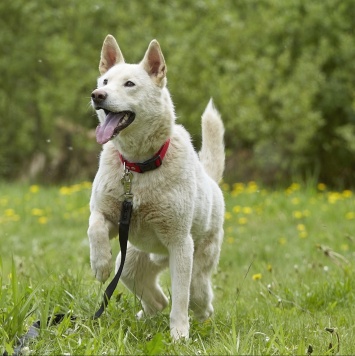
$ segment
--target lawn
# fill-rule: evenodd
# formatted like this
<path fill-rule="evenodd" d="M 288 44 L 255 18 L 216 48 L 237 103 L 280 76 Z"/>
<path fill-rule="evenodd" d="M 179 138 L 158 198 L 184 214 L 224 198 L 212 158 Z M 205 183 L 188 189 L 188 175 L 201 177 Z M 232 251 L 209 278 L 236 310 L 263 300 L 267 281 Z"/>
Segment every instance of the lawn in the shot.
<path fill-rule="evenodd" d="M 214 275 L 215 313 L 213 318 L 200 325 L 191 317 L 190 340 L 174 344 L 169 337 L 169 309 L 143 322 L 135 319 L 135 313 L 140 309 L 139 302 L 120 285 L 103 316 L 97 322 L 90 319 L 100 304 L 103 288 L 93 277 L 90 269 L 88 240 L 86 234 L 89 211 L 88 206 L 91 184 L 85 182 L 69 186 L 53 187 L 0 183 L 0 351 L 12 353 L 15 335 L 22 335 L 36 319 L 44 320 L 58 311 L 69 314 L 58 326 L 46 326 L 43 321 L 39 337 L 24 350 L 25 354 L 220 354 L 323 354 L 355 354 L 355 266 L 355 194 L 348 190 L 335 192 L 320 184 L 301 185 L 294 183 L 288 189 L 268 190 L 258 187 L 256 183 L 224 185 L 226 204 L 225 236 L 219 267 Z M 168 295 L 170 290 L 169 273 L 163 273 L 162 284 Z M 112 243 L 114 254 L 120 249 L 116 238 Z M 76 321 L 69 320 L 71 313 L 76 315 Z"/>

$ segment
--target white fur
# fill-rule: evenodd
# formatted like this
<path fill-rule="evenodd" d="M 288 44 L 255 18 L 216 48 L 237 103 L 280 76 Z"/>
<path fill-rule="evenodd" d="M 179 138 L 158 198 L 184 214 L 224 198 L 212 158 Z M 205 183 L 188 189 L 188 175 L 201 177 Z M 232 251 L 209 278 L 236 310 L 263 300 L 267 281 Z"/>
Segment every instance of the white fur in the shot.
<path fill-rule="evenodd" d="M 211 274 L 218 262 L 223 235 L 224 201 L 218 182 L 222 177 L 224 166 L 223 124 L 218 113 L 210 101 L 202 117 L 203 143 L 199 158 L 192 145 L 188 132 L 180 125 L 176 125 L 173 105 L 166 84 L 166 68 L 164 58 L 157 41 L 152 41 L 141 63 L 133 65 L 125 63 L 121 52 L 114 38 L 108 34 L 102 49 L 100 67 L 101 76 L 98 80 L 98 90 L 105 90 L 107 97 L 102 107 L 114 112 L 129 110 L 135 112 L 136 117 L 132 124 L 123 130 L 113 139 L 104 145 L 97 174 L 94 180 L 90 204 L 91 212 L 88 231 L 90 243 L 90 256 L 92 269 L 97 279 L 103 282 L 109 277 L 112 268 L 110 238 L 117 235 L 123 192 L 120 180 L 123 174 L 123 168 L 118 155 L 118 150 L 129 161 L 142 162 L 152 157 L 170 136 L 170 145 L 161 167 L 143 174 L 133 172 L 132 189 L 134 196 L 127 257 L 121 280 L 141 301 L 143 309 L 137 316 L 151 315 L 166 308 L 168 301 L 158 283 L 159 275 L 163 269 L 170 267 L 172 286 L 172 304 L 170 318 L 171 335 L 175 340 L 189 337 L 188 307 L 192 309 L 197 320 L 204 320 L 213 314 Z M 103 110 L 98 110 L 99 121 L 104 122 L 105 116 Z M 129 80 L 136 84 L 132 87 L 126 87 L 122 84 Z M 120 263 L 120 254 L 116 261 L 116 271 Z M 109 81 L 104 85 L 104 78 Z"/>

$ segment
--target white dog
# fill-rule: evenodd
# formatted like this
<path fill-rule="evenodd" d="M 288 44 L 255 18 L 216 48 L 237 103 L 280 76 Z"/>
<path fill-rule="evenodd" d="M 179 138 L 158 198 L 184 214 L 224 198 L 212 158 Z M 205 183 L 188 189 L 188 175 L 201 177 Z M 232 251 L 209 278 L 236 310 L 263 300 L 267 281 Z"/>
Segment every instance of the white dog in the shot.
<path fill-rule="evenodd" d="M 158 282 L 159 275 L 163 269 L 170 267 L 172 300 L 170 319 L 171 337 L 176 340 L 189 337 L 188 307 L 192 309 L 197 320 L 205 320 L 213 313 L 211 275 L 219 260 L 220 248 L 223 237 L 224 199 L 218 184 L 222 177 L 225 157 L 223 140 L 224 128 L 219 114 L 210 101 L 202 117 L 202 147 L 198 156 L 194 150 L 188 132 L 180 125 L 175 124 L 174 108 L 166 84 L 166 64 L 157 40 L 151 42 L 143 59 L 139 64 L 126 64 L 116 40 L 109 34 L 103 44 L 99 68 L 101 76 L 98 80 L 98 88 L 92 92 L 92 105 L 96 109 L 100 123 L 96 131 L 97 141 L 103 145 L 98 172 L 94 181 L 90 205 L 91 212 L 88 231 L 90 243 L 90 255 L 92 270 L 99 281 L 104 282 L 109 276 L 112 268 L 110 238 L 117 236 L 119 220 L 124 191 L 120 181 L 124 173 L 123 161 L 132 173 L 133 208 L 126 262 L 120 279 L 141 301 L 143 309 L 137 316 L 151 315 L 164 309 L 169 303 Z M 117 270 L 121 260 L 120 253 L 115 264 Z M 138 162 L 147 162 L 141 166 Z"/>

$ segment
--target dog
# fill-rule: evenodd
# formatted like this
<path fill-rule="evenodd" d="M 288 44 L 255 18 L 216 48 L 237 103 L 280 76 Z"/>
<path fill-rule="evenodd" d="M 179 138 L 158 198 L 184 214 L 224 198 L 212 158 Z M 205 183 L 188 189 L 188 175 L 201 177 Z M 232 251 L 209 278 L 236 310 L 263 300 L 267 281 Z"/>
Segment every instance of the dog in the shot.
<path fill-rule="evenodd" d="M 99 124 L 96 130 L 96 141 L 103 146 L 99 161 L 99 166 L 92 188 L 88 234 L 90 245 L 90 260 L 93 273 L 100 282 L 106 281 L 112 271 L 110 240 L 117 235 L 124 189 L 120 181 L 125 172 L 132 172 L 131 191 L 133 195 L 133 206 L 126 260 L 121 277 L 123 284 L 139 298 L 143 309 L 137 314 L 138 318 L 153 315 L 168 306 L 168 300 L 158 282 L 160 273 L 169 266 L 171 277 L 171 295 L 170 332 L 173 340 L 189 339 L 189 324 L 188 309 L 192 310 L 196 319 L 202 322 L 213 314 L 211 275 L 218 263 L 223 235 L 223 227 L 225 207 L 223 195 L 218 183 L 222 178 L 225 160 L 224 145 L 224 128 L 222 120 L 211 99 L 202 116 L 202 145 L 199 154 L 194 151 L 190 136 L 183 126 L 176 124 L 174 108 L 167 86 L 167 68 L 159 43 L 155 40 L 151 41 L 142 61 L 137 64 L 127 64 L 114 37 L 109 34 L 105 39 L 102 47 L 97 88 L 91 93 L 91 103 L 97 113 Z M 120 265 L 121 257 L 120 253 L 116 260 L 116 271 Z"/>

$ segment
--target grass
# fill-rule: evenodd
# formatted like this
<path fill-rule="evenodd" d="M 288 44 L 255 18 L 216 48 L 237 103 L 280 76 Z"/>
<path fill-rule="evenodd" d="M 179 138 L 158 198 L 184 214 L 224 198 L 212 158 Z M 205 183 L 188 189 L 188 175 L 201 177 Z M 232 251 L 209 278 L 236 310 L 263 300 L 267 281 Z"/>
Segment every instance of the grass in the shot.
<path fill-rule="evenodd" d="M 13 352 L 15 336 L 23 334 L 36 319 L 43 320 L 39 338 L 23 351 L 28 354 L 224 354 L 304 354 L 354 354 L 355 325 L 353 321 L 355 310 L 354 246 L 355 242 L 355 195 L 350 191 L 337 192 L 329 191 L 322 183 L 317 186 L 293 184 L 286 190 L 266 191 L 253 183 L 224 186 L 227 207 L 225 227 L 225 237 L 219 267 L 214 276 L 215 316 L 201 325 L 191 318 L 190 340 L 174 344 L 169 337 L 169 310 L 142 322 L 135 319 L 134 315 L 140 308 L 139 302 L 120 285 L 103 316 L 97 321 L 89 320 L 100 304 L 103 288 L 93 277 L 90 269 L 88 240 L 86 236 L 90 183 L 86 182 L 66 187 L 42 187 L 0 183 L 0 351 Z M 63 322 L 56 326 L 47 326 L 45 320 L 56 312 L 69 313 Z M 162 284 L 168 294 L 170 290 L 169 274 L 162 275 Z M 111 242 L 115 254 L 119 250 L 117 238 Z M 72 312 L 78 318 L 73 322 L 69 319 Z"/>

